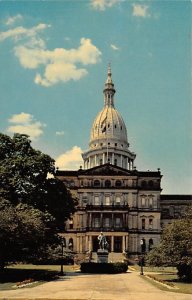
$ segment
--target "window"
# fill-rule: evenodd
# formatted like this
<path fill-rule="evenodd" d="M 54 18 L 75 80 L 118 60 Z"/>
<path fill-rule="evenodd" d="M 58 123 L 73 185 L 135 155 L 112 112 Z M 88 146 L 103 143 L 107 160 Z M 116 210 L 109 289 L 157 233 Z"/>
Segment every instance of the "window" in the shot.
<path fill-rule="evenodd" d="M 142 180 L 144 181 L 141 181 L 141 185 L 143 188 L 146 187 L 147 183 L 146 185 L 146 181 Z"/>
<path fill-rule="evenodd" d="M 145 219 L 143 217 L 142 222 L 142 229 L 145 229 Z"/>
<path fill-rule="evenodd" d="M 122 187 L 120 186 L 122 185 L 120 180 L 117 180 L 115 184 L 117 188 L 118 187 Z"/>
<path fill-rule="evenodd" d="M 110 126 L 110 124 L 108 124 L 108 129 Z"/>
<path fill-rule="evenodd" d="M 115 147 L 117 147 L 117 143 L 115 143 Z"/>
<path fill-rule="evenodd" d="M 100 185 L 100 181 L 98 180 L 94 180 L 94 185 L 95 187 L 99 187 Z"/>
<path fill-rule="evenodd" d="M 110 227 L 110 218 L 109 217 L 105 217 L 104 220 L 104 224 L 103 222 L 104 227 Z"/>
<path fill-rule="evenodd" d="M 117 128 L 116 123 L 114 127 Z"/>
<path fill-rule="evenodd" d="M 151 179 L 148 184 L 150 185 L 148 186 L 152 188 L 154 185 L 153 181 Z"/>
<path fill-rule="evenodd" d="M 115 227 L 121 227 L 121 218 L 120 217 L 116 217 L 115 220 Z"/>
<path fill-rule="evenodd" d="M 73 239 L 71 238 L 70 237 L 68 246 L 70 250 L 73 250 Z"/>
<path fill-rule="evenodd" d="M 149 252 L 153 247 L 153 239 L 149 239 Z"/>
<path fill-rule="evenodd" d="M 100 165 L 102 165 L 102 159 L 100 159 Z"/>
<path fill-rule="evenodd" d="M 73 220 L 70 220 L 69 223 L 69 229 L 73 229 Z"/>
<path fill-rule="evenodd" d="M 100 201 L 99 196 L 95 196 L 94 199 L 94 204 L 96 205 L 100 205 Z"/>
<path fill-rule="evenodd" d="M 149 229 L 153 229 L 153 219 L 151 217 L 149 220 Z"/>
<path fill-rule="evenodd" d="M 105 196 L 105 205 L 110 205 L 110 196 Z"/>
<path fill-rule="evenodd" d="M 114 165 L 117 165 L 117 159 L 114 160 Z"/>
<path fill-rule="evenodd" d="M 152 208 L 153 206 L 153 198 L 151 197 L 149 197 L 149 207 Z"/>
<path fill-rule="evenodd" d="M 146 206 L 146 199 L 147 198 L 143 197 L 141 199 L 141 206 L 144 207 Z"/>
<path fill-rule="evenodd" d="M 105 187 L 110 187 L 111 185 L 111 181 L 110 180 L 106 180 L 105 183 Z"/>
<path fill-rule="evenodd" d="M 118 205 L 120 205 L 121 201 L 121 197 L 120 196 L 116 196 L 115 203 Z"/>
<path fill-rule="evenodd" d="M 98 217 L 94 217 L 93 220 L 93 226 L 97 228 L 100 227 L 100 218 Z"/>

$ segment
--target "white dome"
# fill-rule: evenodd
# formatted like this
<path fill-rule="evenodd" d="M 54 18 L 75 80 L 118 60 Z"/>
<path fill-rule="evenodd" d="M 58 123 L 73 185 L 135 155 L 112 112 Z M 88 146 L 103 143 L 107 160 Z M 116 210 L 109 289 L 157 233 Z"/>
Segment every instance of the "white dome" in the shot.
<path fill-rule="evenodd" d="M 92 145 L 91 144 L 99 142 L 99 140 L 107 139 L 112 141 L 115 142 L 121 142 L 126 144 L 128 143 L 127 138 L 127 132 L 125 124 L 123 120 L 123 119 L 119 113 L 114 107 L 115 106 L 105 106 L 102 111 L 98 114 L 92 126 L 91 133 L 90 146 Z"/>

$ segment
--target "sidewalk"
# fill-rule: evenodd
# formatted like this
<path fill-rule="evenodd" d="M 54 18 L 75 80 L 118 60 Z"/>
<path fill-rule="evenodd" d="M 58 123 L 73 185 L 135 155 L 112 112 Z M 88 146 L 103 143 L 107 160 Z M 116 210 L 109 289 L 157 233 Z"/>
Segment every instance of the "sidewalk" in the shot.
<path fill-rule="evenodd" d="M 13 299 L 34 299 L 45 299 L 82 300 L 158 300 L 192 300 L 192 295 L 182 294 L 172 292 L 168 292 L 160 290 L 144 279 L 136 272 L 126 272 L 128 273 L 111 275 L 103 274 L 93 274 L 69 273 L 58 280 L 46 283 L 33 288 L 25 288 L 9 291 L 0 291 L 0 299 L 8 300 Z"/>

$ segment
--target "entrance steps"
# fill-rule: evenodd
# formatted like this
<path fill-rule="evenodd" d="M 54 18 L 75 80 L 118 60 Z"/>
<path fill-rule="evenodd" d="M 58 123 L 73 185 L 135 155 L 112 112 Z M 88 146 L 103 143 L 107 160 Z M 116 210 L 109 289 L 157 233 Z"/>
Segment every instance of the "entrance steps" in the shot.
<path fill-rule="evenodd" d="M 118 253 L 112 252 L 110 254 L 109 252 L 108 261 L 109 262 L 122 262 L 124 261 L 124 257 L 122 253 Z M 92 257 L 91 261 L 93 262 L 97 262 L 97 254 L 96 252 L 92 252 Z"/>

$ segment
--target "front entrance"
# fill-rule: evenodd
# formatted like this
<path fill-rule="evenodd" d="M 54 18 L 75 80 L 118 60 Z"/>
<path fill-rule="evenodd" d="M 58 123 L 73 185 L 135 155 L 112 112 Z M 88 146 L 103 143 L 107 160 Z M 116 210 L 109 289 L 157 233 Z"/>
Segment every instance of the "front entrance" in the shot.
<path fill-rule="evenodd" d="M 122 237 L 116 236 L 114 238 L 114 252 L 121 253 L 122 251 Z"/>

